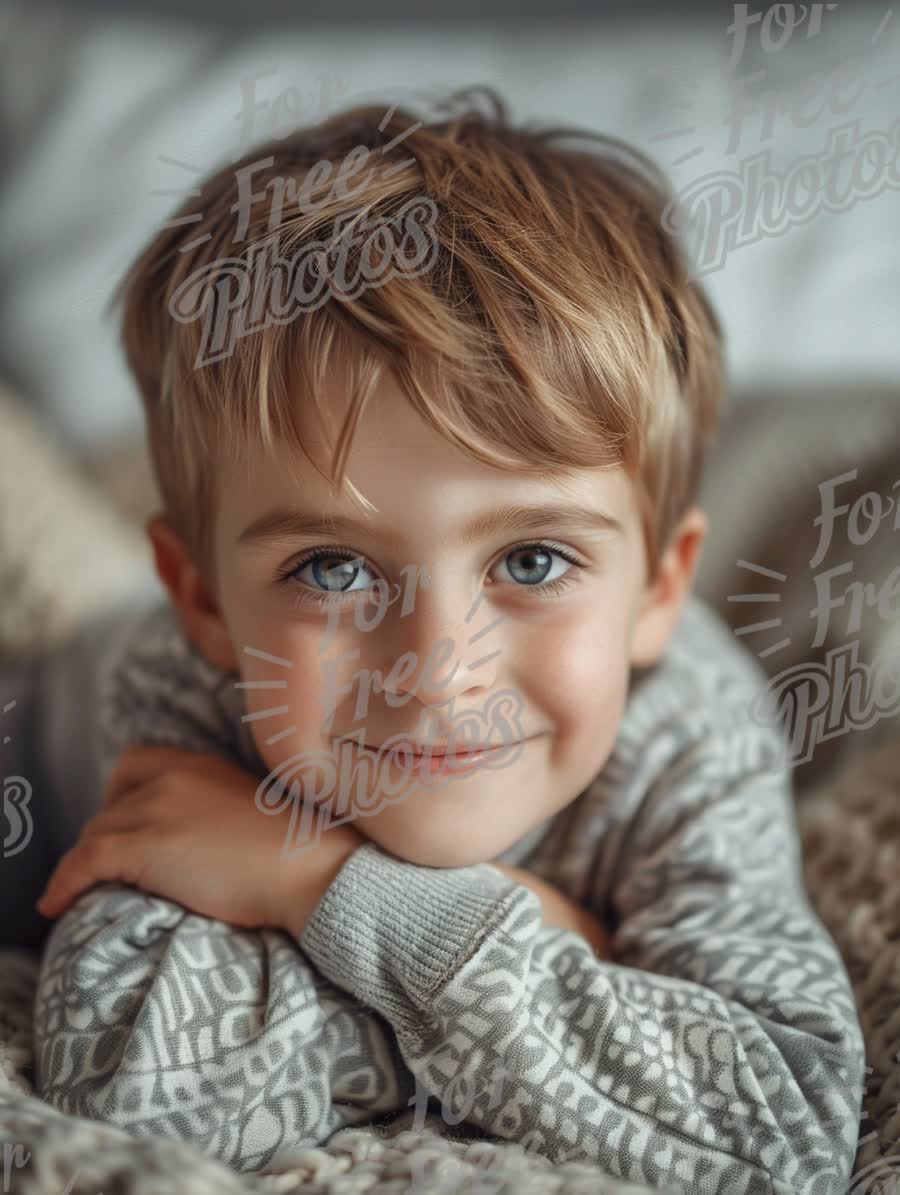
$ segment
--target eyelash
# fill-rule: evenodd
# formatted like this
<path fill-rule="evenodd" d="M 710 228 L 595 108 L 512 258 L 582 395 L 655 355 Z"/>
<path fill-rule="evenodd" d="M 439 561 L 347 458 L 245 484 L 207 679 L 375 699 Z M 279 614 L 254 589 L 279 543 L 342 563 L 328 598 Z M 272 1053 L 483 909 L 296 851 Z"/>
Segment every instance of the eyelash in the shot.
<path fill-rule="evenodd" d="M 302 603 L 324 608 L 334 605 L 343 605 L 354 600 L 367 590 L 356 590 L 342 594 L 337 591 L 315 595 L 311 587 L 296 579 L 296 574 L 307 564 L 319 558 L 339 558 L 353 560 L 360 560 L 360 554 L 341 547 L 326 550 L 318 549 L 311 551 L 278 575 L 277 582 L 298 586 L 296 600 Z M 525 542 L 508 548 L 505 555 L 531 548 L 536 548 L 559 556 L 578 569 L 587 567 L 569 553 L 555 544 L 541 540 Z M 575 582 L 572 569 L 562 577 L 536 586 L 518 585 L 517 588 L 524 589 L 541 596 L 555 597 Z"/>

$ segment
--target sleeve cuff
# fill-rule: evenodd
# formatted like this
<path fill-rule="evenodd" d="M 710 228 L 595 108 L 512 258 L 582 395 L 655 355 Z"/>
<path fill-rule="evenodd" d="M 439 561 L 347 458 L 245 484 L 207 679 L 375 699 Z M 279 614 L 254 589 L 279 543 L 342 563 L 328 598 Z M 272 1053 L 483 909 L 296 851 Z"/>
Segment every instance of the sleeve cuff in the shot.
<path fill-rule="evenodd" d="M 430 1003 L 431 997 L 476 951 L 490 932 L 523 896 L 538 899 L 523 886 L 486 863 L 454 868 L 433 868 L 402 861 L 370 842 L 354 850 L 322 897 L 298 942 L 319 972 L 383 1015 L 395 1028 L 413 1029 Z"/>

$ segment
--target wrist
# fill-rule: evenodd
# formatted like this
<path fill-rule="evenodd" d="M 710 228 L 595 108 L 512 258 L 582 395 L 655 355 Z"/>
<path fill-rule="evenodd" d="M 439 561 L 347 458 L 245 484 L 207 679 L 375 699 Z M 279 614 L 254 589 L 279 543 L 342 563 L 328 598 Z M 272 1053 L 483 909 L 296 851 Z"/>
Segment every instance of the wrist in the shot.
<path fill-rule="evenodd" d="M 589 943 L 598 959 L 614 960 L 614 955 L 611 936 L 605 925 L 584 908 L 577 904 L 554 887 L 526 870 L 509 865 L 491 862 L 491 865 L 513 880 L 523 884 L 537 895 L 541 903 L 543 923 L 546 927 L 572 929 Z"/>

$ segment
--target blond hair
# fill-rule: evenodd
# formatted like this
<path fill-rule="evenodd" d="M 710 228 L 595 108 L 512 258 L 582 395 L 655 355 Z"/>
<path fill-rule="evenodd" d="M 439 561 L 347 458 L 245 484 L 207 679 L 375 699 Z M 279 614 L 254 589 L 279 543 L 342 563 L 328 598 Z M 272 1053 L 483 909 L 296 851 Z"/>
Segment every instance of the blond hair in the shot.
<path fill-rule="evenodd" d="M 391 368 L 410 403 L 441 435 L 486 465 L 548 477 L 573 469 L 622 465 L 637 482 L 650 577 L 680 517 L 696 498 L 706 448 L 715 430 L 724 387 L 720 323 L 662 220 L 672 192 L 654 162 L 618 139 L 570 127 L 512 126 L 504 103 L 492 88 L 465 88 L 448 96 L 441 119 L 426 120 L 399 106 L 359 106 L 260 146 L 208 176 L 134 262 L 112 298 L 123 303 L 121 340 L 145 409 L 149 450 L 167 515 L 206 578 L 214 583 L 211 536 L 216 507 L 215 462 L 223 452 L 236 462 L 250 446 L 267 450 L 283 436 L 333 484 L 367 504 L 345 477 L 347 459 L 360 416 L 383 369 Z M 400 271 L 354 295 L 331 290 L 319 305 L 240 337 L 229 352 L 198 367 L 200 320 L 175 319 L 172 305 L 189 290 L 191 278 L 223 278 L 277 237 L 281 253 L 300 251 L 361 214 L 388 222 L 424 199 L 436 210 L 429 267 L 416 273 Z M 338 362 L 349 363 L 352 390 L 349 412 L 336 439 L 329 473 L 323 473 L 302 443 L 297 420 L 299 402 L 320 404 L 322 378 Z M 337 194 L 331 169 L 363 145 L 383 164 L 351 193 Z M 251 167 L 253 198 L 243 239 L 235 246 L 238 170 Z M 286 195 L 285 179 L 310 200 L 282 211 L 273 231 L 273 198 Z"/>

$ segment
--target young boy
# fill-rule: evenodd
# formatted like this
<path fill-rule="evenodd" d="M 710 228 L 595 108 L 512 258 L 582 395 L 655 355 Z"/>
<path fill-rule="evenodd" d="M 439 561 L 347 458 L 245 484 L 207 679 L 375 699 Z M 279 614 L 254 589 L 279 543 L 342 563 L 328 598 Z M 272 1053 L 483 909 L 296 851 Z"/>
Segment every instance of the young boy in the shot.
<path fill-rule="evenodd" d="M 533 1144 L 551 1160 L 595 1161 L 613 1176 L 687 1192 L 844 1192 L 856 1149 L 865 1053 L 846 970 L 805 892 L 783 738 L 761 708 L 764 673 L 690 590 L 707 523 L 694 499 L 723 393 L 720 325 L 664 227 L 667 187 L 646 158 L 607 138 L 577 146 L 576 131 L 515 128 L 492 91 L 492 111 L 465 109 L 425 123 L 407 111 L 360 108 L 266 145 L 214 174 L 153 240 L 124 281 L 124 346 L 145 402 L 149 446 L 166 508 L 147 525 L 168 601 L 124 623 L 99 666 L 98 744 L 107 781 L 102 806 L 53 875 L 41 911 L 60 918 L 47 940 L 35 1015 L 38 1093 L 63 1110 L 190 1141 L 241 1170 L 261 1169 L 350 1125 L 402 1110 L 424 1092 L 450 1110 L 468 1090 L 467 1122 L 494 1136 Z"/>

